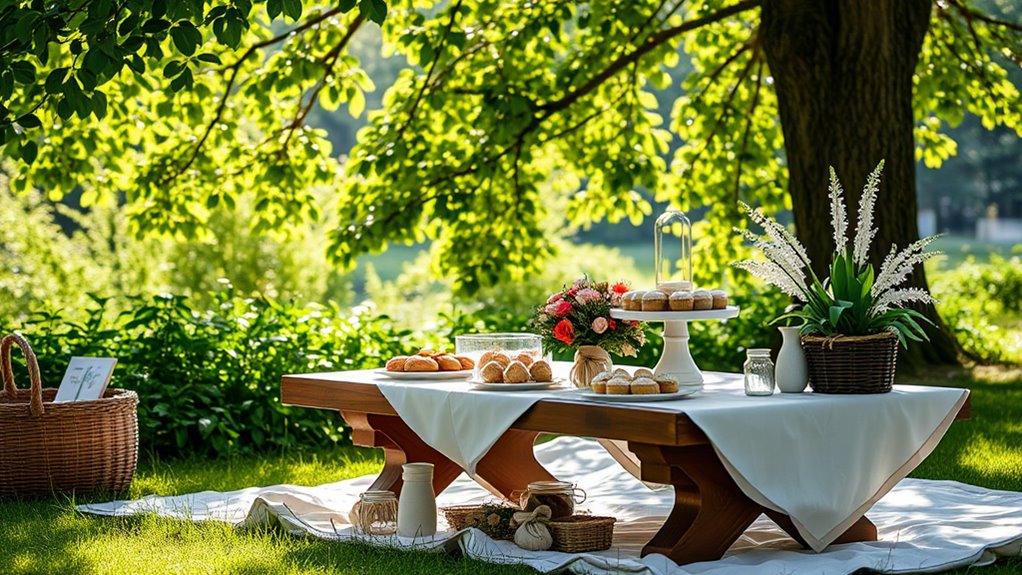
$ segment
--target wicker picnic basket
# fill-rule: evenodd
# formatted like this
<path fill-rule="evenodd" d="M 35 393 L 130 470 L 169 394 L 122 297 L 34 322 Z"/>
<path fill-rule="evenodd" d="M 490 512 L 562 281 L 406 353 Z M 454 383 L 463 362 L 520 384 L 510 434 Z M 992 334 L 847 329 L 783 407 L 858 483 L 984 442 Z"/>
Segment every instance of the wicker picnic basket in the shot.
<path fill-rule="evenodd" d="M 9 335 L 0 340 L 0 361 L 3 379 L 3 390 L 0 394 L 0 497 L 49 495 L 56 492 L 97 493 L 116 493 L 126 491 L 136 470 L 138 441 L 137 410 L 138 397 L 134 391 L 108 389 L 99 400 L 53 403 L 57 390 L 52 388 L 42 388 L 38 364 L 34 353 L 26 340 L 19 335 Z M 11 363 L 11 347 L 18 345 L 24 355 L 31 382 L 30 390 L 16 390 Z"/>
<path fill-rule="evenodd" d="M 553 550 L 569 553 L 576 553 L 609 549 L 612 545 L 614 524 L 617 520 L 612 517 L 606 517 L 592 516 L 579 514 L 568 518 L 548 522 L 553 538 Z"/>
<path fill-rule="evenodd" d="M 896 334 L 888 332 L 864 336 L 847 336 L 827 337 L 803 335 L 801 340 L 808 366 L 810 385 L 815 393 L 844 394 L 869 394 L 890 392 L 894 381 L 896 366 L 898 339 Z"/>

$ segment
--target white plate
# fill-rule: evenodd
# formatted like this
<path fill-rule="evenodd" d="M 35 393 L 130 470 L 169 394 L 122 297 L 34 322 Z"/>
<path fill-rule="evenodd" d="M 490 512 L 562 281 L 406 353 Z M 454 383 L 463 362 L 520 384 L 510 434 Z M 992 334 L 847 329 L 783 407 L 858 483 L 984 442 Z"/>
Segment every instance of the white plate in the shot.
<path fill-rule="evenodd" d="M 376 373 L 393 379 L 402 380 L 438 381 L 445 380 L 459 380 L 469 378 L 473 373 L 473 369 L 454 371 L 418 372 L 405 372 L 389 371 L 384 368 L 376 370 Z"/>
<path fill-rule="evenodd" d="M 521 391 L 547 389 L 560 386 L 565 381 L 562 379 L 555 379 L 554 381 L 548 382 L 507 383 L 487 383 L 476 381 L 469 382 L 474 389 L 486 391 Z"/>
<path fill-rule="evenodd" d="M 588 400 L 610 402 L 650 402 L 667 401 L 685 398 L 701 391 L 701 387 L 694 386 L 690 388 L 682 387 L 678 392 L 672 393 L 646 394 L 598 394 L 590 390 L 584 390 L 578 393 L 578 397 Z"/>

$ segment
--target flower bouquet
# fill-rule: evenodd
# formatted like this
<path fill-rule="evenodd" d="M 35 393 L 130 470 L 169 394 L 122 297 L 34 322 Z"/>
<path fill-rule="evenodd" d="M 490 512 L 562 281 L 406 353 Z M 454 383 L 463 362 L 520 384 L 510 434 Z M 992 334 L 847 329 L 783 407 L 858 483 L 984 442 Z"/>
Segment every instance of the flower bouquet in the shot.
<path fill-rule="evenodd" d="M 612 368 L 612 361 L 609 353 L 633 357 L 645 342 L 645 335 L 638 322 L 617 320 L 610 318 L 611 308 L 619 306 L 621 296 L 629 290 L 625 283 L 597 283 L 584 276 L 574 282 L 571 286 L 551 295 L 545 304 L 539 307 L 533 320 L 533 327 L 543 339 L 545 349 L 552 351 L 575 351 L 575 364 L 571 372 L 571 381 L 578 387 L 587 387 L 595 375 L 604 370 Z"/>
<path fill-rule="evenodd" d="M 777 287 L 804 305 L 800 309 L 783 314 L 777 320 L 796 318 L 802 319 L 801 341 L 809 367 L 810 383 L 814 391 L 828 393 L 879 393 L 890 391 L 894 376 L 898 342 L 907 347 L 908 341 L 929 340 L 920 323 L 931 323 L 921 312 L 903 305 L 914 302 L 929 303 L 936 301 L 921 288 L 900 288 L 915 266 L 940 253 L 925 250 L 937 236 L 921 239 L 900 251 L 894 245 L 877 273 L 869 261 L 869 248 L 878 230 L 873 226 L 873 212 L 884 162 L 882 160 L 868 178 L 861 196 L 854 242 L 849 242 L 847 217 L 841 185 L 832 167 L 829 187 L 833 230 L 836 247 L 830 267 L 830 276 L 821 280 L 813 271 L 805 249 L 791 233 L 775 220 L 742 203 L 751 220 L 763 227 L 765 236 L 738 229 L 769 261 L 744 260 L 733 264 Z"/>

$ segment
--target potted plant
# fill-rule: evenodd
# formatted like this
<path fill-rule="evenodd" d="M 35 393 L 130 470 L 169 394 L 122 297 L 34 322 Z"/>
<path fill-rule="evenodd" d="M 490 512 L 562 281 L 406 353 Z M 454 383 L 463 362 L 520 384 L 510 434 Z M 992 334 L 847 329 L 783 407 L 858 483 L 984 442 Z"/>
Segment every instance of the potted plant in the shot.
<path fill-rule="evenodd" d="M 610 317 L 611 306 L 620 306 L 620 297 L 629 290 L 625 283 L 595 282 L 584 276 L 565 289 L 551 295 L 545 303 L 537 309 L 533 321 L 533 326 L 543 339 L 545 350 L 557 352 L 574 351 L 575 364 L 571 371 L 571 382 L 578 387 L 587 387 L 595 375 L 612 367 L 611 353 L 633 357 L 645 342 L 645 335 L 638 322 L 617 320 Z"/>
<path fill-rule="evenodd" d="M 881 393 L 890 391 L 894 378 L 898 342 L 907 347 L 909 341 L 929 340 L 920 323 L 932 323 L 917 310 L 903 306 L 913 302 L 929 303 L 936 301 L 923 289 L 901 287 L 915 266 L 940 253 L 925 250 L 938 235 L 922 239 L 901 250 L 894 245 L 877 272 L 868 260 L 869 248 L 877 231 L 873 223 L 873 213 L 883 164 L 882 160 L 867 179 L 860 201 L 854 240 L 849 239 L 843 191 L 834 169 L 830 170 L 830 196 L 832 223 L 836 248 L 829 268 L 830 276 L 822 279 L 814 273 L 804 247 L 783 225 L 745 204 L 741 204 L 751 220 L 764 228 L 763 236 L 735 229 L 763 253 L 767 261 L 745 260 L 732 264 L 781 289 L 802 304 L 802 308 L 782 315 L 776 319 L 797 318 L 802 319 L 801 342 L 808 363 L 810 384 L 814 391 L 822 393 Z"/>

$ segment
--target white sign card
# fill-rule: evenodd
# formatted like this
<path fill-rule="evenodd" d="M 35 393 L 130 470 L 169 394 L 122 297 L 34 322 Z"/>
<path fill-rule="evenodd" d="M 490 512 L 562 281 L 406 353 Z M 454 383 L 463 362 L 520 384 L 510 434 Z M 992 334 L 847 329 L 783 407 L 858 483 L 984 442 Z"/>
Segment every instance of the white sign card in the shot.
<path fill-rule="evenodd" d="M 96 400 L 102 396 L 112 376 L 117 360 L 112 358 L 72 357 L 59 387 L 54 402 L 66 402 Z"/>

